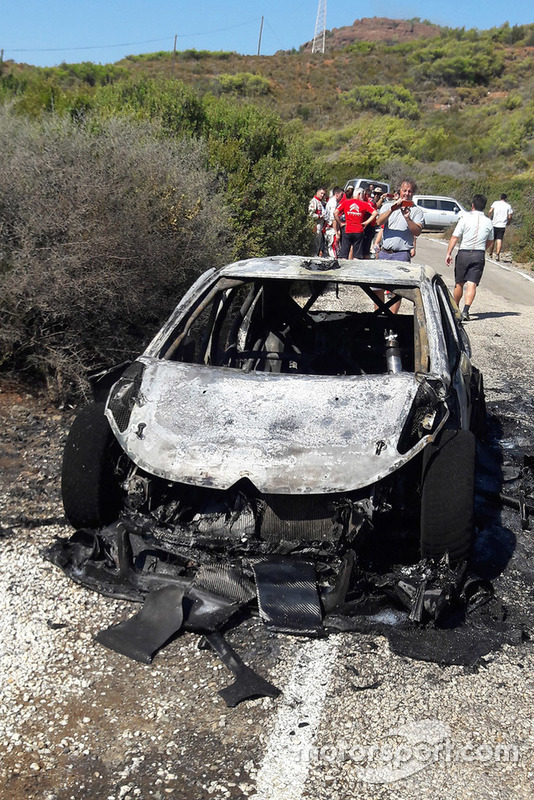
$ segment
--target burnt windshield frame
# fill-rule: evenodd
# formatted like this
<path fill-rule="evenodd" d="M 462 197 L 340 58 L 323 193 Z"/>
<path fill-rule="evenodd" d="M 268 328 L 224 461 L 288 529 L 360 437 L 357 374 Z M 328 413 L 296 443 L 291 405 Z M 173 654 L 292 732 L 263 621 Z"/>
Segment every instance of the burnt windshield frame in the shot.
<path fill-rule="evenodd" d="M 425 315 L 420 287 L 366 281 L 354 282 L 293 278 L 252 277 L 248 279 L 223 279 L 208 288 L 187 313 L 183 315 L 159 352 L 160 359 L 250 371 L 281 372 L 294 374 L 341 375 L 378 374 L 384 371 L 381 361 L 381 350 L 385 340 L 383 328 L 398 328 L 405 352 L 405 370 L 415 372 L 428 371 L 429 362 Z M 410 303 L 408 314 L 393 315 L 389 307 L 401 297 Z M 392 297 L 383 303 L 374 291 L 382 288 L 392 293 Z"/>
<path fill-rule="evenodd" d="M 193 324 L 200 315 L 216 297 L 218 294 L 222 294 L 226 290 L 240 286 L 248 282 L 241 279 L 230 279 L 224 278 L 209 288 L 198 300 L 188 314 L 184 315 L 159 352 L 159 358 L 170 361 L 188 334 Z"/>

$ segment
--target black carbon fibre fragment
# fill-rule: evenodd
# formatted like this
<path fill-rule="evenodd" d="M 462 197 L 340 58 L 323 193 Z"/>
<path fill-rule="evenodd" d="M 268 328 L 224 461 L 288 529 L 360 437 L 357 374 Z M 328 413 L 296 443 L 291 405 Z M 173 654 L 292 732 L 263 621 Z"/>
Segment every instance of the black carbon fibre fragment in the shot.
<path fill-rule="evenodd" d="M 275 698 L 279 696 L 280 690 L 275 686 L 258 674 L 251 668 L 247 666 L 219 632 L 205 634 L 205 638 L 211 647 L 219 656 L 225 665 L 235 676 L 235 682 L 219 691 L 219 695 L 224 699 L 228 707 L 234 707 L 244 700 L 260 697 L 270 697 Z"/>
<path fill-rule="evenodd" d="M 148 595 L 143 606 L 138 613 L 129 619 L 97 633 L 95 638 L 98 642 L 111 649 L 135 660 L 147 664 L 151 663 L 154 655 L 181 627 L 183 622 L 183 613 L 182 606 L 184 594 L 183 588 L 168 586 L 152 592 Z"/>
<path fill-rule="evenodd" d="M 311 563 L 285 557 L 273 557 L 258 563 L 254 567 L 260 616 L 268 628 L 282 632 L 317 636 L 323 634 L 322 611 L 317 588 L 316 568 Z"/>

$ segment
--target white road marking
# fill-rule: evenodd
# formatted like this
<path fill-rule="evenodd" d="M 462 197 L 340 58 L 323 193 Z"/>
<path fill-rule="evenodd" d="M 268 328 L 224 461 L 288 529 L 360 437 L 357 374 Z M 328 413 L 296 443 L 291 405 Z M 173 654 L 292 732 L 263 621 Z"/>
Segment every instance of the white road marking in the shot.
<path fill-rule="evenodd" d="M 511 267 L 507 266 L 501 262 L 495 260 L 490 257 L 486 258 L 495 266 L 499 267 L 505 271 L 512 272 L 517 275 L 524 278 L 529 281 L 534 282 L 534 277 L 528 274 L 521 270 Z"/>
<path fill-rule="evenodd" d="M 493 265 L 502 269 L 506 271 L 511 272 L 524 278 L 529 281 L 534 282 L 534 277 L 527 273 L 519 269 L 512 267 L 506 266 L 502 261 L 497 261 L 493 258 L 487 255 L 486 256 L 486 261 L 490 262 Z M 428 236 L 428 240 L 439 244 L 446 247 L 448 243 L 446 241 L 433 239 Z"/>
<path fill-rule="evenodd" d="M 283 691 L 283 696 L 261 766 L 257 774 L 256 794 L 250 800 L 300 800 L 310 768 L 310 757 L 340 644 L 340 635 L 320 640 L 314 640 L 303 643 L 299 650 L 293 670 L 287 685 Z"/>

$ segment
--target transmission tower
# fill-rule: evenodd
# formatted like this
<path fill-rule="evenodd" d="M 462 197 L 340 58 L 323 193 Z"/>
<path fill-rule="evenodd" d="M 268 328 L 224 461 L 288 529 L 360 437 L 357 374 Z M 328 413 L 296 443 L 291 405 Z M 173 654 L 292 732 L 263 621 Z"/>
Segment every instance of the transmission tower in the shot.
<path fill-rule="evenodd" d="M 314 37 L 312 47 L 312 53 L 323 53 L 324 55 L 325 49 L 326 18 L 327 4 L 327 0 L 319 0 Z"/>

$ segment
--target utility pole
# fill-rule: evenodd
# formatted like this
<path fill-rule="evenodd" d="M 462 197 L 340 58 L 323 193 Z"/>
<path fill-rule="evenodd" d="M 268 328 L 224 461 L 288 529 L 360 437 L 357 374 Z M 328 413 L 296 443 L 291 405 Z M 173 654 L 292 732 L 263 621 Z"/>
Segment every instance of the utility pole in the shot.
<path fill-rule="evenodd" d="M 263 25 L 264 21 L 264 17 L 262 14 L 261 21 L 258 48 L 257 54 L 259 57 L 260 53 L 261 44 Z"/>
<path fill-rule="evenodd" d="M 172 74 L 174 75 L 175 70 L 176 56 L 177 38 L 177 34 L 175 34 L 174 39 L 173 57 L 172 64 Z"/>
<path fill-rule="evenodd" d="M 314 37 L 312 45 L 312 53 L 320 53 L 324 54 L 325 50 L 326 17 L 327 5 L 327 0 L 319 0 Z"/>

